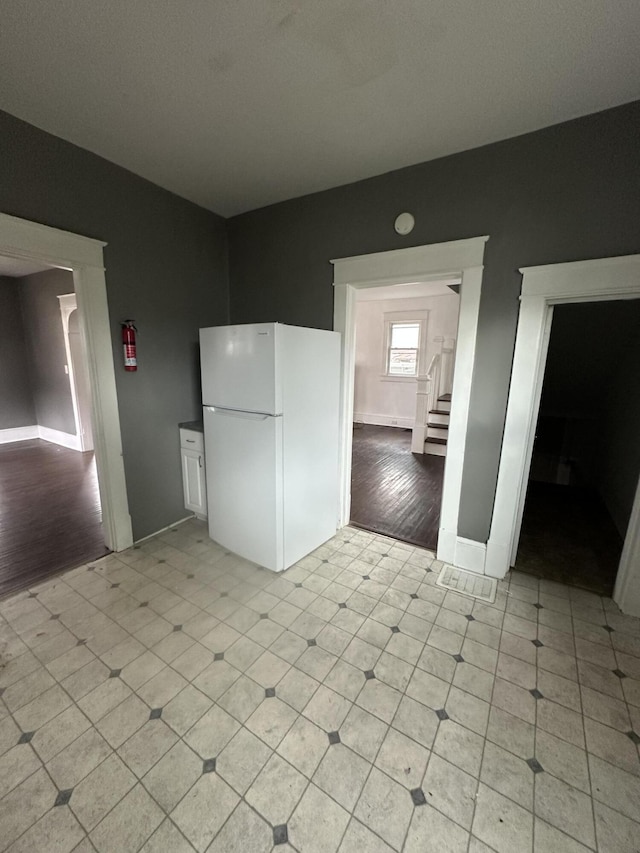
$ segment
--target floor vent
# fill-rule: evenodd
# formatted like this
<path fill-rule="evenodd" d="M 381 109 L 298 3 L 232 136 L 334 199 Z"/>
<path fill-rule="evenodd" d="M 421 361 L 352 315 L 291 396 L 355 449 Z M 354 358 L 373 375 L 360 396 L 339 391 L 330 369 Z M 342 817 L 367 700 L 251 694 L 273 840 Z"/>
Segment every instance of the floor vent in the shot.
<path fill-rule="evenodd" d="M 437 586 L 474 598 L 491 603 L 495 602 L 497 586 L 497 579 L 460 569 L 450 565 L 445 565 L 442 569 L 436 582 Z"/>

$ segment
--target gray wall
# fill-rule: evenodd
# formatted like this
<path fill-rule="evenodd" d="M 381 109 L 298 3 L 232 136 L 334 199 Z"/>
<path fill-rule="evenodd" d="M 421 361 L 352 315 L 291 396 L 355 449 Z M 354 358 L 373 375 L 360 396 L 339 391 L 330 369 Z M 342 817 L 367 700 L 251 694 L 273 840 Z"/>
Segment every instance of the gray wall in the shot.
<path fill-rule="evenodd" d="M 36 417 L 28 370 L 27 353 L 20 302 L 19 279 L 0 276 L 0 429 L 10 429 L 37 424 Z"/>
<path fill-rule="evenodd" d="M 68 270 L 54 269 L 19 278 L 20 296 L 28 355 L 30 382 L 36 413 L 36 423 L 40 426 L 75 435 L 76 429 L 69 377 L 64 368 L 67 362 L 60 306 L 57 296 L 74 292 L 73 277 Z"/>
<path fill-rule="evenodd" d="M 274 320 L 331 329 L 333 298 L 330 259 L 489 234 L 487 245 L 468 433 L 468 450 L 463 476 L 459 534 L 478 541 L 486 540 L 490 525 L 512 360 L 521 278 L 518 267 L 640 252 L 640 194 L 638 190 L 638 128 L 640 124 L 640 102 L 625 106 L 509 140 L 241 215 L 228 221 L 231 291 L 231 320 L 235 323 Z M 405 210 L 414 214 L 417 226 L 408 238 L 396 235 L 392 227 L 396 215 Z"/>
<path fill-rule="evenodd" d="M 140 538 L 184 516 L 177 423 L 199 415 L 198 328 L 228 322 L 227 252 L 224 220 L 94 155 L 0 111 L 0 211 L 108 242 L 104 255 L 128 496 L 135 538 Z M 139 329 L 139 369 L 135 374 L 123 371 L 119 320 L 134 317 Z"/>

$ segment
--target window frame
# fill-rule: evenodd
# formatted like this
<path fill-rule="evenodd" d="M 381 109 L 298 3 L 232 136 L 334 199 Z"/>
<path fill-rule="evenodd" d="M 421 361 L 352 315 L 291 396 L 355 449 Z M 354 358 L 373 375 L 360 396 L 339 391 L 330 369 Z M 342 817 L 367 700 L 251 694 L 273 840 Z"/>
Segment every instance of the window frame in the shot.
<path fill-rule="evenodd" d="M 427 334 L 429 310 L 416 310 L 414 311 L 397 311 L 385 312 L 383 316 L 384 327 L 383 334 L 382 368 L 381 377 L 382 381 L 413 382 L 420 376 L 426 373 L 427 341 Z M 389 373 L 389 367 L 393 325 L 408 324 L 417 324 L 419 328 L 416 367 L 416 373 L 408 375 Z"/>

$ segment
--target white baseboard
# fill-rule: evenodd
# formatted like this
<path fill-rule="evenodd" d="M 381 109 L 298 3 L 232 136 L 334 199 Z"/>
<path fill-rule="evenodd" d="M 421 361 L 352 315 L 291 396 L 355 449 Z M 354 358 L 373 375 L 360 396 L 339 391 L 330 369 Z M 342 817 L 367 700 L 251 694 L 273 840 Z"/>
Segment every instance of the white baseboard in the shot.
<path fill-rule="evenodd" d="M 14 428 L 0 430 L 0 444 L 9 443 L 39 438 L 38 425 L 32 425 Z"/>
<path fill-rule="evenodd" d="M 395 417 L 391 415 L 363 413 L 361 412 L 354 412 L 354 423 L 358 422 L 372 425 L 377 425 L 392 426 L 402 428 L 412 428 L 414 421 L 410 418 Z"/>
<path fill-rule="evenodd" d="M 61 431 L 36 425 L 31 425 L 18 428 L 0 430 L 0 444 L 22 441 L 39 438 L 46 441 L 78 451 L 82 449 L 80 437 Z"/>
<path fill-rule="evenodd" d="M 78 451 L 82 449 L 81 444 L 81 440 L 79 436 L 46 427 L 38 426 L 38 437 L 46 441 Z"/>
<path fill-rule="evenodd" d="M 468 571 L 480 574 L 487 574 L 493 577 L 503 577 L 505 573 L 499 574 L 493 574 L 487 570 L 487 544 L 457 536 L 455 532 L 440 527 L 439 533 L 437 555 L 438 560 Z"/>

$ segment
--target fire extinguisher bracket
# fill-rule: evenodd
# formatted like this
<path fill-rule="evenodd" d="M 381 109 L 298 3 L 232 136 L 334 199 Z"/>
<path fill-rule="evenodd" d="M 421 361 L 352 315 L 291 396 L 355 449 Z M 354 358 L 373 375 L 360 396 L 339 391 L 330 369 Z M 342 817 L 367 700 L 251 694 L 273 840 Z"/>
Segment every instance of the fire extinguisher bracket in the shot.
<path fill-rule="evenodd" d="M 137 370 L 136 328 L 133 320 L 126 320 L 121 322 L 124 360 L 124 367 L 125 371 L 133 372 Z"/>

